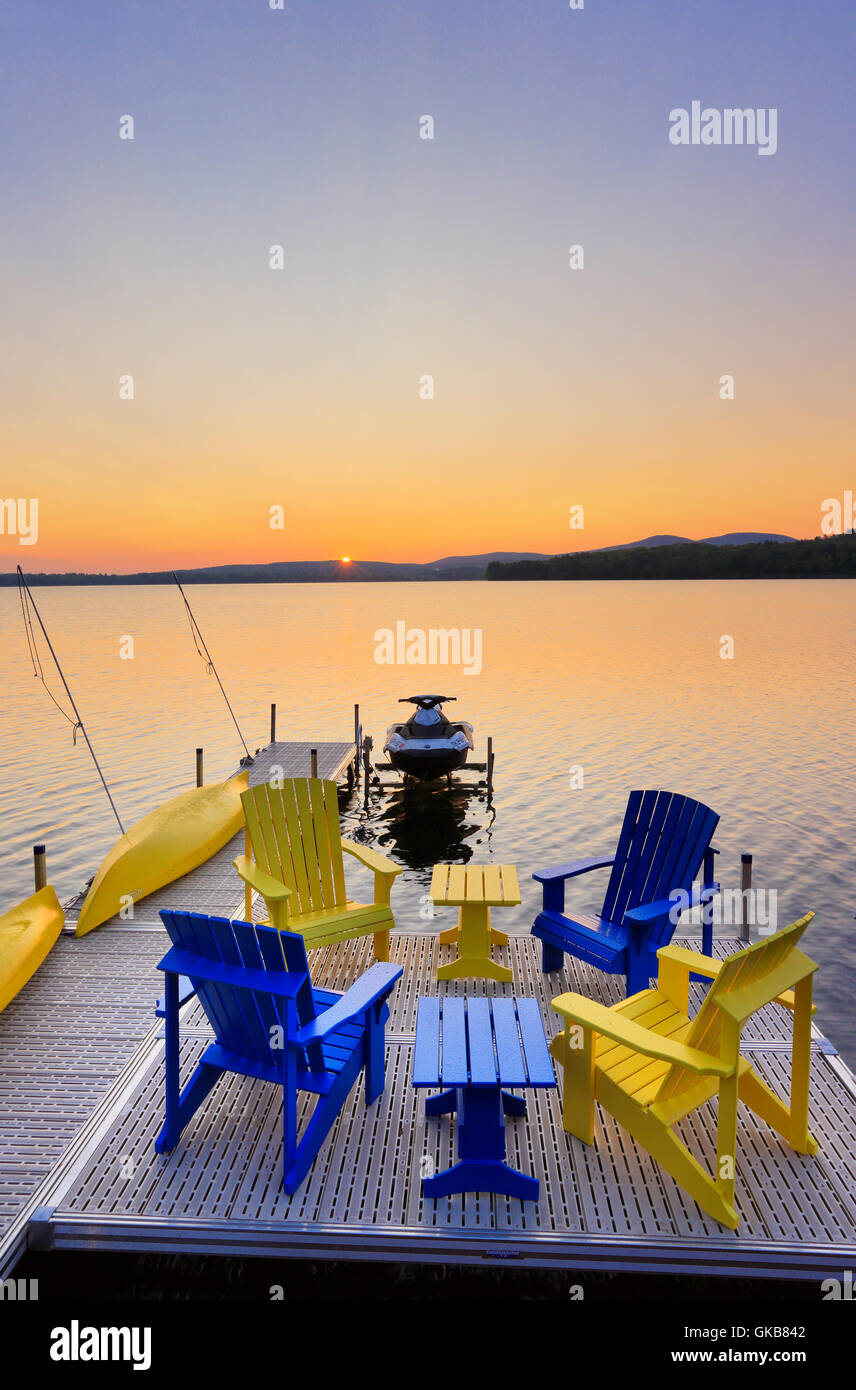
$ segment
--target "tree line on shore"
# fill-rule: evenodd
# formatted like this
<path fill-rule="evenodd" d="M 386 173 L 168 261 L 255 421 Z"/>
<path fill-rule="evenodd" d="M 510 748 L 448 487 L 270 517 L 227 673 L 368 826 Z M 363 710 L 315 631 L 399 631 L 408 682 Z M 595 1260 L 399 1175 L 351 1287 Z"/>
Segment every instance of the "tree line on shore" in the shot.
<path fill-rule="evenodd" d="M 848 534 L 787 542 L 768 542 L 720 546 L 699 542 L 570 553 L 542 560 L 527 560 L 512 563 L 494 562 L 487 567 L 487 580 L 634 580 L 856 578 L 856 534 Z"/>

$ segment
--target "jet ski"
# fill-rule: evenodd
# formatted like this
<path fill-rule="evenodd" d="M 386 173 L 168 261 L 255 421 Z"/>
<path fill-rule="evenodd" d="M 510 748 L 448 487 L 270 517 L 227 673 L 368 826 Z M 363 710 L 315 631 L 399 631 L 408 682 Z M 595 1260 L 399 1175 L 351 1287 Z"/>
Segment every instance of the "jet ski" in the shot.
<path fill-rule="evenodd" d="M 445 776 L 464 766 L 473 747 L 472 726 L 466 722 L 450 722 L 439 707 L 444 703 L 454 701 L 455 697 L 436 695 L 420 695 L 402 698 L 399 702 L 413 704 L 418 707 L 406 722 L 393 724 L 388 728 L 384 749 L 392 766 L 407 777 L 428 781 Z"/>

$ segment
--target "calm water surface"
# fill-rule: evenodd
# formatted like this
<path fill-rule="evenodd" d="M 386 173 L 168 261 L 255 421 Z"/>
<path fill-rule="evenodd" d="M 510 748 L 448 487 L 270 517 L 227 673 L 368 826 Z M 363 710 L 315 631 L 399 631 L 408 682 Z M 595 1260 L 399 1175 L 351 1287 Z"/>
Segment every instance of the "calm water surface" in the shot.
<path fill-rule="evenodd" d="M 502 927 L 527 931 L 540 901 L 531 869 L 613 848 L 628 789 L 659 786 L 700 798 L 720 813 L 718 870 L 725 885 L 738 886 L 741 851 L 753 852 L 756 888 L 777 891 L 780 926 L 812 907 L 818 913 L 804 943 L 821 967 L 816 981 L 820 1024 L 856 1067 L 852 728 L 856 586 L 848 581 L 703 583 L 361 584 L 190 587 L 188 594 L 252 751 L 267 739 L 270 702 L 277 701 L 279 737 L 305 740 L 350 739 L 355 700 L 379 751 L 399 696 L 435 689 L 459 697 L 454 712 L 475 725 L 478 757 L 490 733 L 497 758 L 494 806 L 461 791 L 373 796 L 368 815 L 356 800 L 344 814 L 407 868 L 393 892 L 399 926 L 418 926 L 434 860 L 514 861 L 520 867 L 524 904 L 503 913 Z M 194 747 L 204 745 L 207 781 L 229 774 L 242 751 L 214 680 L 194 650 L 178 592 L 170 587 L 38 588 L 34 593 L 126 825 L 194 781 Z M 0 909 L 31 892 L 31 845 L 46 840 L 51 880 L 62 898 L 82 887 L 116 837 L 115 823 L 81 738 L 77 743 L 31 672 L 16 590 L 0 590 L 3 667 Z M 401 620 L 412 628 L 480 628 L 485 646 L 482 673 L 470 676 L 452 668 L 377 665 L 375 633 Z M 605 886 L 604 873 L 569 887 L 568 902 L 596 911 Z M 119 659 L 121 638 L 134 637 L 134 659 Z M 734 638 L 734 660 L 720 658 L 722 637 Z M 584 787 L 571 787 L 571 767 L 581 767 Z"/>

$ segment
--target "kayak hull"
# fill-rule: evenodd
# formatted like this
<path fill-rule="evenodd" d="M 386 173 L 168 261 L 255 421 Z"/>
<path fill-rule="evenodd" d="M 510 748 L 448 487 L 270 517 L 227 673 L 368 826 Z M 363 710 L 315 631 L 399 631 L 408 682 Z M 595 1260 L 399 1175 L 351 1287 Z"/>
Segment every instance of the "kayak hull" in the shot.
<path fill-rule="evenodd" d="M 39 967 L 57 940 L 64 923 L 64 912 L 52 887 L 48 885 L 0 917 L 0 1012 L 15 997 Z"/>
<path fill-rule="evenodd" d="M 238 776 L 216 784 L 190 789 L 149 813 L 127 831 L 108 853 L 91 884 L 76 927 L 76 936 L 83 936 L 116 914 L 206 862 L 238 832 L 244 822 L 240 795 L 247 789 L 249 773 L 245 771 Z"/>

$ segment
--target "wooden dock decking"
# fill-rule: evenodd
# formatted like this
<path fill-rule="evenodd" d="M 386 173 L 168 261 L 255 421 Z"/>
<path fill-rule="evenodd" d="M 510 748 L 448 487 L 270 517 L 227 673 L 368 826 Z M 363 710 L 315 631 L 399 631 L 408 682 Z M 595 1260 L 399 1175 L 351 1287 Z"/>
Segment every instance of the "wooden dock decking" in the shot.
<path fill-rule="evenodd" d="M 240 835 L 210 861 L 139 905 L 135 922 L 109 923 L 80 940 L 63 937 L 33 980 L 0 1017 L 0 1277 L 8 1273 L 25 1248 L 249 1254 L 471 1264 L 511 1262 L 534 1267 L 835 1278 L 856 1263 L 856 1080 L 817 1028 L 813 1039 L 811 1123 L 821 1149 L 815 1159 L 798 1155 L 742 1106 L 738 1151 L 738 1232 L 718 1227 L 605 1113 L 598 1111 L 595 1145 L 586 1147 L 561 1129 L 559 1091 L 529 1094 L 526 1117 L 507 1124 L 509 1161 L 542 1180 L 537 1205 L 482 1193 L 425 1202 L 420 1174 L 453 1162 L 454 1128 L 448 1117 L 425 1120 L 424 1097 L 409 1084 L 417 999 L 430 993 L 514 993 L 537 998 L 549 1037 L 559 1028 L 549 1000 L 568 987 L 612 1003 L 620 983 L 574 960 L 557 976 L 542 976 L 537 941 L 515 932 L 495 956 L 513 969 L 513 982 L 436 981 L 436 968 L 454 949 L 439 944 L 437 930 L 396 931 L 390 956 L 403 966 L 388 1025 L 387 1087 L 378 1104 L 366 1111 L 360 1080 L 305 1182 L 291 1198 L 281 1189 L 281 1097 L 278 1088 L 235 1076 L 222 1078 L 170 1156 L 153 1152 L 163 1112 L 163 1040 L 153 1009 L 164 979 L 155 968 L 168 943 L 156 912 L 165 905 L 238 916 L 243 894 L 230 862 L 243 843 Z M 744 1046 L 767 1084 L 787 1095 L 790 1015 L 772 1005 L 749 1021 Z M 342 990 L 371 963 L 371 942 L 360 939 L 311 954 L 315 983 Z M 211 1037 L 196 999 L 182 1013 L 183 1080 Z M 705 1109 L 680 1128 L 701 1162 L 713 1164 L 715 1127 Z M 715 947 L 723 955 L 736 944 L 720 940 Z"/>

